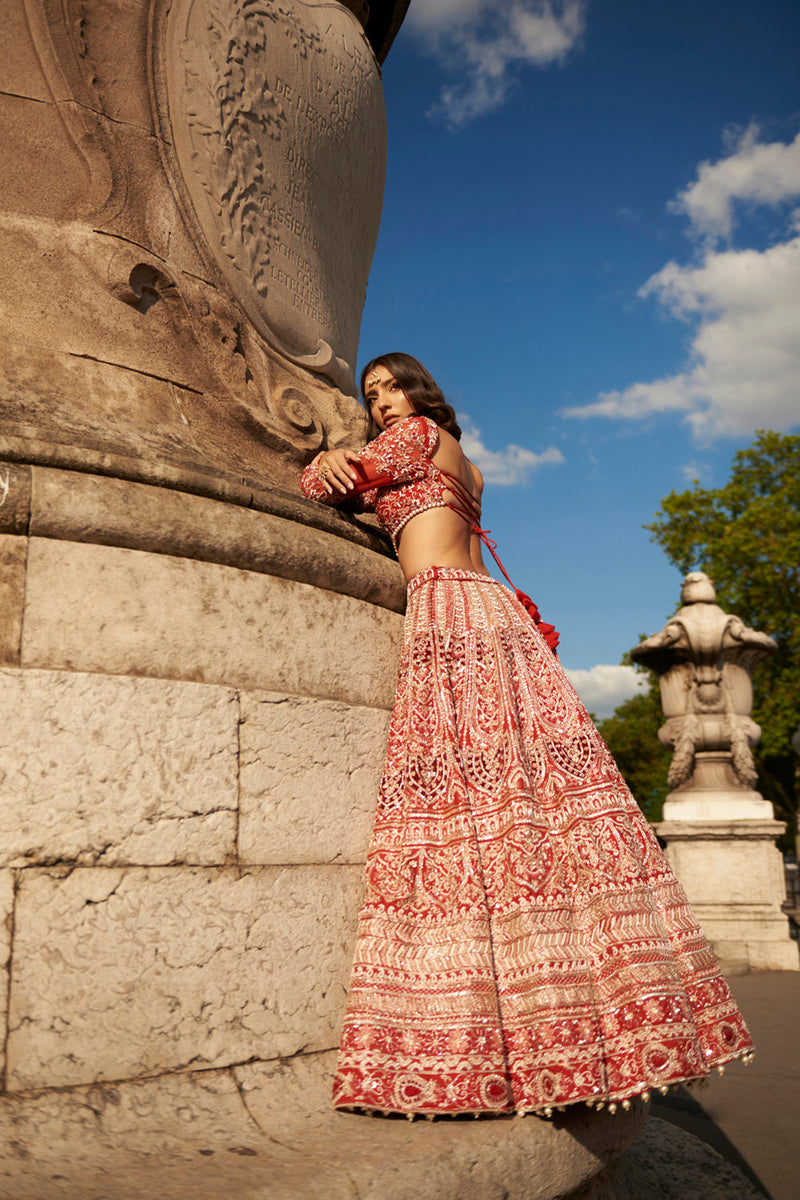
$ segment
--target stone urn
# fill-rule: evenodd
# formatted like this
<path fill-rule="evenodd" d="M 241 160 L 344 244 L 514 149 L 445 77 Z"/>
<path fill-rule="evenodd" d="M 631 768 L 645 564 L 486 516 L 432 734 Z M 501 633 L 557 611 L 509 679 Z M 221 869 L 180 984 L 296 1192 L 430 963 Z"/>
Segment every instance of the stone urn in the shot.
<path fill-rule="evenodd" d="M 685 888 L 705 933 L 726 970 L 798 969 L 798 954 L 781 907 L 785 894 L 782 860 L 774 841 L 785 831 L 785 824 L 775 820 L 772 806 L 755 788 L 757 776 L 752 752 L 762 733 L 752 718 L 752 670 L 778 648 L 771 636 L 747 627 L 739 617 L 727 613 L 717 604 L 713 582 L 701 571 L 687 574 L 681 589 L 682 606 L 661 631 L 631 650 L 632 659 L 654 670 L 658 674 L 665 721 L 658 733 L 661 743 L 674 750 L 668 777 L 671 790 L 664 804 L 664 819 L 655 830 L 666 843 L 666 856 Z"/>
<path fill-rule="evenodd" d="M 752 790 L 757 778 L 751 749 L 760 741 L 761 729 L 752 719 L 752 671 L 756 664 L 778 649 L 772 637 L 749 628 L 736 615 L 726 614 L 716 602 L 715 590 L 709 577 L 700 571 L 687 574 L 681 589 L 682 606 L 661 631 L 631 650 L 632 659 L 657 671 L 665 722 L 659 731 L 660 742 L 674 751 L 668 778 L 672 792 L 667 805 L 680 804 L 680 813 L 701 812 L 704 799 L 711 803 L 722 793 L 735 792 L 739 815 L 771 815 L 771 806 Z"/>

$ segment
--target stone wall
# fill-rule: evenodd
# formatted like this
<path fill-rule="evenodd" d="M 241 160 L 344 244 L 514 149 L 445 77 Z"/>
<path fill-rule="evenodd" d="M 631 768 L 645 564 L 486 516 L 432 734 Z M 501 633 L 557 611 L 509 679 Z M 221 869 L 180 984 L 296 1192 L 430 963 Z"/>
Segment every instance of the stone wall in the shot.
<path fill-rule="evenodd" d="M 223 1065 L 333 1046 L 346 981 L 363 858 L 383 759 L 402 619 L 398 613 L 354 596 L 252 569 L 146 549 L 30 535 L 53 510 L 54 490 L 73 491 L 73 517 L 88 489 L 124 491 L 131 519 L 164 499 L 160 536 L 176 551 L 179 531 L 169 529 L 170 502 L 182 508 L 197 552 L 203 522 L 227 519 L 234 561 L 261 547 L 263 568 L 280 519 L 268 514 L 218 512 L 214 501 L 36 467 L 6 480 L 7 521 L 29 531 L 3 534 L 2 675 L 0 679 L 0 860 L 8 981 L 5 1088 L 10 1093 Z M 363 549 L 376 562 L 373 577 L 402 597 L 398 567 Z M 87 540 L 102 533 L 102 508 L 96 504 L 94 523 L 72 521 Z M 280 533 L 301 543 L 316 532 L 284 521 Z M 70 505 L 65 501 L 59 516 L 66 529 Z"/>

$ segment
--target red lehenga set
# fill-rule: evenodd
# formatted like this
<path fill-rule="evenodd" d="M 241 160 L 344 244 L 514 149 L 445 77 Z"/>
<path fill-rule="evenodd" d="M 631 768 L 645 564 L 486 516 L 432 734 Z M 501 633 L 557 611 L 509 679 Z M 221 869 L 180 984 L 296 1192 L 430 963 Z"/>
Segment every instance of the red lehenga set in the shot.
<path fill-rule="evenodd" d="M 613 1105 L 657 1088 L 703 1076 L 731 1059 L 748 1057 L 752 1042 L 725 981 L 679 885 L 600 736 L 535 622 L 510 589 L 484 574 L 432 566 L 410 580 L 399 680 L 366 875 L 366 886 L 334 1091 L 335 1106 L 411 1114 L 543 1112 L 579 1102 Z M 394 537 L 418 511 L 447 503 L 448 479 L 431 461 L 439 431 L 429 418 L 413 416 L 389 428 L 363 451 L 361 506 L 375 511 Z M 313 464 L 302 475 L 305 495 L 331 503 Z"/>

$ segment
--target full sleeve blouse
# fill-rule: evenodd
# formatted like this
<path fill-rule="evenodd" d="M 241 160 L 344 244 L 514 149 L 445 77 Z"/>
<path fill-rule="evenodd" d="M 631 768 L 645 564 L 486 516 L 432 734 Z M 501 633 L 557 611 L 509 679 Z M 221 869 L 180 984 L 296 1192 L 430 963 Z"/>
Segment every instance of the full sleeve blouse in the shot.
<path fill-rule="evenodd" d="M 430 473 L 431 459 L 439 440 L 438 427 L 429 417 L 415 415 L 398 422 L 386 430 L 359 452 L 359 462 L 352 464 L 359 477 L 355 482 L 355 498 L 352 493 L 327 493 L 315 462 L 304 469 L 299 486 L 305 496 L 329 505 L 345 504 L 363 510 L 374 510 L 379 490 L 420 480 Z"/>

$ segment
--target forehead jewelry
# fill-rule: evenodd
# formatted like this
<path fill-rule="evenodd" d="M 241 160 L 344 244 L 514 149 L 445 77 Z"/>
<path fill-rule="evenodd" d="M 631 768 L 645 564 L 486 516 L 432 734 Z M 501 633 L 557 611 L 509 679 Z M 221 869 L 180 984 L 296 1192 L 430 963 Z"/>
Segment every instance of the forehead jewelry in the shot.
<path fill-rule="evenodd" d="M 373 370 L 367 378 L 366 383 L 367 388 L 371 387 L 380 383 L 380 377 L 378 374 L 377 370 Z"/>

